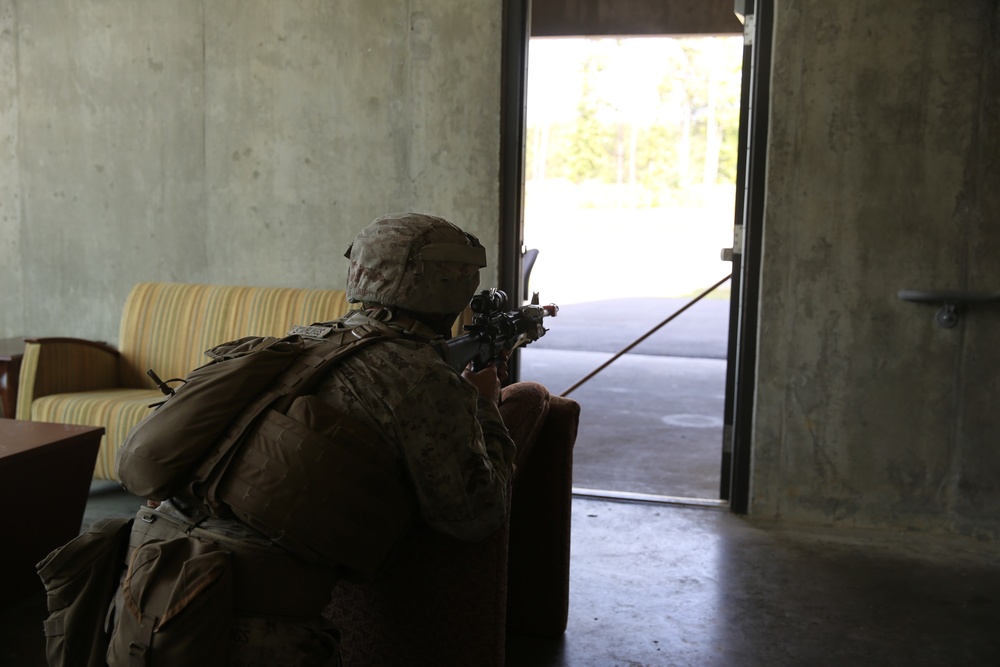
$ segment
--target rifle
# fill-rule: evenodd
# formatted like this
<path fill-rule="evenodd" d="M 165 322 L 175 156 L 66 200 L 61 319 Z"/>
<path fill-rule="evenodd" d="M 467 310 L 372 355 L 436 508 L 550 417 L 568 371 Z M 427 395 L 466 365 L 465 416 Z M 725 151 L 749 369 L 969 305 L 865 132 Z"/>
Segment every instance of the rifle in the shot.
<path fill-rule="evenodd" d="M 469 307 L 474 313 L 472 323 L 464 326 L 466 334 L 439 343 L 439 351 L 446 362 L 457 371 L 461 372 L 472 362 L 472 371 L 478 371 L 503 358 L 503 353 L 515 347 L 533 342 L 545 334 L 542 318 L 556 315 L 559 307 L 554 304 L 539 306 L 538 293 L 534 294 L 531 303 L 507 312 L 507 295 L 501 290 L 490 288 L 483 291 L 473 297 Z"/>

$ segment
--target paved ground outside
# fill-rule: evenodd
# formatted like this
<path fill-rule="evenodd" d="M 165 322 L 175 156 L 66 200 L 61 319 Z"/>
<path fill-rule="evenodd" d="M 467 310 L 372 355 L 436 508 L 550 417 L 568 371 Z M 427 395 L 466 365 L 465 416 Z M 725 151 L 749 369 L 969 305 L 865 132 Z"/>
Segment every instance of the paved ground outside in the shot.
<path fill-rule="evenodd" d="M 581 422 L 574 458 L 574 487 L 611 491 L 703 499 L 719 499 L 729 306 L 728 299 L 703 299 L 569 394 L 581 404 Z M 562 305 L 557 317 L 547 321 L 548 334 L 522 350 L 520 379 L 538 381 L 559 395 L 686 304 L 688 299 L 631 298 Z"/>

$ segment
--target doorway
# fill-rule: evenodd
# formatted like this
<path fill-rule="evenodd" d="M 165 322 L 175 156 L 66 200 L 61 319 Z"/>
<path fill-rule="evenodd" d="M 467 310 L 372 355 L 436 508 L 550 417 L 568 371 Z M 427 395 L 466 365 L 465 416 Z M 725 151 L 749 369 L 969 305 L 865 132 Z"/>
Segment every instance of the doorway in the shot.
<path fill-rule="evenodd" d="M 524 244 L 539 251 L 528 278 L 527 288 L 560 305 L 560 315 L 550 326 L 551 333 L 521 352 L 520 379 L 539 381 L 557 393 L 569 389 L 583 408 L 575 455 L 574 486 L 602 493 L 717 500 L 720 495 L 730 305 L 728 281 L 577 388 L 573 384 L 728 275 L 732 268 L 719 254 L 733 243 L 743 37 L 726 37 L 534 38 L 529 41 L 524 189 Z"/>

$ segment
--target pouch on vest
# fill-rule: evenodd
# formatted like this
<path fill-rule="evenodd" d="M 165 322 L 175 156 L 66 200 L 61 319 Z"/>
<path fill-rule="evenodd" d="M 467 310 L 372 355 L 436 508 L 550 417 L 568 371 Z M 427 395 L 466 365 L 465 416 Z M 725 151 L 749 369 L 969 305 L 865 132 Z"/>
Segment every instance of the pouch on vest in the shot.
<path fill-rule="evenodd" d="M 304 346 L 301 337 L 291 336 L 281 339 L 270 337 L 247 337 L 206 351 L 215 361 L 191 372 L 185 379 L 186 383 L 130 431 L 117 455 L 117 473 L 125 488 L 135 495 L 156 500 L 164 500 L 173 496 L 199 463 L 250 403 L 273 384 L 278 376 L 296 360 Z"/>
<path fill-rule="evenodd" d="M 269 410 L 230 462 L 215 490 L 217 499 L 227 504 L 236 516 L 293 553 L 307 560 L 316 560 L 316 555 L 364 578 L 374 575 L 398 544 L 416 515 L 417 501 L 403 465 L 373 431 L 357 421 L 333 411 L 321 398 L 309 394 L 296 399 L 285 414 Z"/>
<path fill-rule="evenodd" d="M 44 624 L 47 663 L 52 667 L 91 667 L 104 666 L 108 640 L 104 623 L 124 568 L 124 561 L 133 520 L 128 518 L 110 518 L 96 521 L 90 529 L 48 555 L 35 566 L 46 591 L 49 615 Z"/>
<path fill-rule="evenodd" d="M 233 576 L 229 553 L 216 545 L 184 536 L 165 540 L 155 540 L 141 545 L 133 552 L 125 577 L 115 598 L 113 630 L 107 655 L 108 667 L 151 667 L 200 666 L 213 667 L 225 664 L 233 611 Z"/>

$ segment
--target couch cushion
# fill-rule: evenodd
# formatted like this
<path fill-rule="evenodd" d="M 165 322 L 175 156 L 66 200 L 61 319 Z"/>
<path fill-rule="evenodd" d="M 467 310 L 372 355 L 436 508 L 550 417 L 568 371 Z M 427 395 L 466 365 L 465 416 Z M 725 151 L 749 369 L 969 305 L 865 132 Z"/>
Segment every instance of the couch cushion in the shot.
<path fill-rule="evenodd" d="M 343 290 L 316 290 L 292 288 L 271 288 L 172 283 L 140 283 L 133 288 L 125 304 L 119 332 L 121 387 L 153 387 L 145 372 L 152 368 L 162 380 L 181 377 L 207 362 L 204 351 L 220 344 L 246 336 L 282 336 L 293 326 L 338 318 L 349 309 Z"/>
<path fill-rule="evenodd" d="M 163 400 L 164 396 L 158 390 L 134 389 L 113 389 L 107 390 L 49 395 L 36 399 L 31 406 L 31 420 L 36 421 L 98 426 L 104 426 L 107 430 L 101 442 L 94 473 L 96 479 L 117 480 L 115 460 L 118 447 L 132 427 L 150 411 L 149 405 Z"/>

